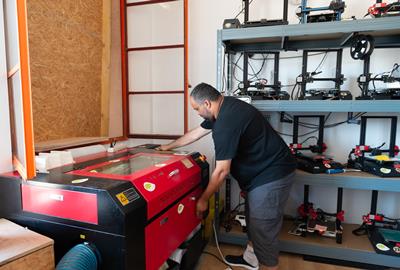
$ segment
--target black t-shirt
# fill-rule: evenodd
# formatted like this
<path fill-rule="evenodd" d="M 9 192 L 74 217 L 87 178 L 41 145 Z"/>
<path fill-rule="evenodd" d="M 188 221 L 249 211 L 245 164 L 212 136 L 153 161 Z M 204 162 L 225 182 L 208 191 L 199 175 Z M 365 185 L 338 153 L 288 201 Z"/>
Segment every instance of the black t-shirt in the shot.
<path fill-rule="evenodd" d="M 296 168 L 296 164 L 295 160 L 286 144 L 282 139 L 264 118 L 262 114 L 250 104 L 232 97 L 224 97 L 218 116 L 215 122 L 206 120 L 200 124 L 204 129 L 212 129 L 212 135 L 214 142 L 216 160 L 232 160 L 231 165 L 231 174 L 236 179 L 243 190 L 248 191 L 266 183 L 274 181 L 284 177 L 293 172 Z"/>

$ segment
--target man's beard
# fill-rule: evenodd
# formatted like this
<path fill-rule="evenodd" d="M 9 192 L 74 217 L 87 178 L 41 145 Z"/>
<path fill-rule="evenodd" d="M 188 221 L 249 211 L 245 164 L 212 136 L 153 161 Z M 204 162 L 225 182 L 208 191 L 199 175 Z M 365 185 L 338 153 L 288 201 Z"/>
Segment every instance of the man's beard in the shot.
<path fill-rule="evenodd" d="M 210 113 L 204 116 L 202 116 L 202 118 L 209 121 L 214 122 L 215 120 L 214 116 Z"/>

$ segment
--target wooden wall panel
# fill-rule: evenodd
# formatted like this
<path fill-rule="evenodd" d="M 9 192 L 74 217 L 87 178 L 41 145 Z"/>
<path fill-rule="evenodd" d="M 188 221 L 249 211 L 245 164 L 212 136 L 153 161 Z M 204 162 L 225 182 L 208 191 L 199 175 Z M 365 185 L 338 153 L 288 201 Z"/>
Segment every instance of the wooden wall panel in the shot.
<path fill-rule="evenodd" d="M 110 52 L 111 56 L 110 65 L 110 89 L 109 87 L 110 95 L 109 94 L 110 101 L 109 108 L 110 112 L 109 133 L 109 137 L 118 137 L 123 135 L 123 129 L 122 94 L 122 84 L 121 61 L 121 41 L 120 18 L 120 1 L 112 0 L 111 25 L 111 41 Z"/>
<path fill-rule="evenodd" d="M 32 88 L 33 118 L 35 142 L 73 137 L 81 137 L 100 136 L 101 112 L 102 49 L 103 45 L 102 32 L 103 5 L 102 1 L 94 0 L 79 1 L 75 0 L 27 0 L 30 61 Z"/>

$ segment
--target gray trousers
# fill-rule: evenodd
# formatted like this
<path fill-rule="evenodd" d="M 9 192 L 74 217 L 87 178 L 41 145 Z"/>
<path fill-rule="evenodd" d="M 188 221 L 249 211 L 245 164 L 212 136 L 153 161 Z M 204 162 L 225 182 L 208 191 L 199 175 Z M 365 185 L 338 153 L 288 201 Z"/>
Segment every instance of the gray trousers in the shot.
<path fill-rule="evenodd" d="M 271 267 L 278 265 L 279 251 L 279 243 L 278 238 L 282 225 L 284 208 L 289 195 L 295 173 L 294 172 L 285 177 L 258 187 L 247 193 L 246 197 L 245 208 L 247 232 L 249 240 L 253 243 L 253 247 L 258 260 L 262 264 Z"/>

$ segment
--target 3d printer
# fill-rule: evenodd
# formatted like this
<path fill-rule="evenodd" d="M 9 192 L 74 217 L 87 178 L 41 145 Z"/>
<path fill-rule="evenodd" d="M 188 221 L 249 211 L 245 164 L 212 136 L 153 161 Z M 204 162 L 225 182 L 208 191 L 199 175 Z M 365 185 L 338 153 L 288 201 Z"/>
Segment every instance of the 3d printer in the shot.
<path fill-rule="evenodd" d="M 327 148 L 323 141 L 323 133 L 325 121 L 325 116 L 321 115 L 313 115 L 299 116 L 297 115 L 293 117 L 293 143 L 289 146 L 297 160 L 297 167 L 301 170 L 311 173 L 327 173 L 332 170 L 341 170 L 342 172 L 344 166 L 330 158 L 323 156 L 322 154 Z M 337 213 L 328 213 L 320 209 L 314 209 L 313 204 L 309 202 L 309 185 L 304 185 L 304 202 L 298 209 L 299 219 L 295 221 L 294 227 L 289 233 L 305 237 L 309 233 L 317 233 L 320 235 L 328 237 L 335 238 L 337 243 L 342 243 L 342 233 L 343 229 L 341 223 L 344 219 L 344 212 L 342 208 L 343 188 L 338 188 L 337 209 Z M 319 118 L 317 145 L 312 145 L 305 148 L 302 143 L 298 144 L 298 128 L 300 124 L 300 118 Z M 305 150 L 318 154 L 313 156 L 307 156 L 300 152 Z"/>
<path fill-rule="evenodd" d="M 369 72 L 370 60 L 369 56 L 364 59 L 364 70 L 363 74 L 359 76 L 357 81 L 362 92 L 361 96 L 355 98 L 361 100 L 367 100 L 371 99 L 375 100 L 390 99 L 400 99 L 400 81 L 400 67 L 396 62 L 393 66 L 392 70 L 388 72 L 379 73 L 374 76 Z M 375 86 L 376 82 L 381 82 L 386 84 L 398 84 L 397 87 L 390 87 L 378 88 Z M 371 83 L 372 83 L 373 88 L 370 87 Z"/>
<path fill-rule="evenodd" d="M 266 51 L 264 52 L 260 52 L 269 55 L 273 55 L 274 59 L 273 76 L 273 82 L 271 83 L 266 79 L 261 78 L 257 78 L 257 74 L 254 74 L 253 78 L 249 78 L 249 56 L 251 52 L 243 52 L 243 81 L 239 83 L 238 87 L 239 91 L 239 95 L 250 96 L 252 100 L 258 100 L 262 99 L 267 100 L 288 100 L 290 96 L 287 91 L 283 91 L 281 88 L 281 83 L 279 80 L 279 61 L 280 53 L 273 51 Z M 263 61 L 267 61 L 266 57 Z M 261 72 L 262 66 L 260 70 Z"/>
<path fill-rule="evenodd" d="M 360 142 L 349 154 L 348 167 L 357 168 L 372 174 L 383 177 L 400 177 L 400 159 L 394 157 L 399 153 L 399 148 L 395 145 L 397 125 L 397 116 L 363 116 L 361 119 Z M 363 216 L 363 222 L 360 228 L 354 230 L 352 234 L 359 235 L 367 235 L 374 249 L 377 253 L 394 256 L 400 256 L 400 219 L 390 218 L 382 214 L 377 213 L 378 190 L 372 190 L 371 208 L 370 213 Z M 381 149 L 384 145 L 377 147 L 371 147 L 366 144 L 366 131 L 368 119 L 387 119 L 391 120 L 390 137 L 389 149 Z M 389 153 L 389 155 L 383 155 L 383 153 Z"/>
<path fill-rule="evenodd" d="M 295 115 L 293 118 L 293 142 L 289 146 L 292 152 L 295 156 L 297 160 L 298 168 L 307 172 L 315 174 L 322 173 L 327 173 L 327 170 L 338 169 L 342 169 L 345 167 L 338 162 L 334 161 L 334 160 L 321 154 L 326 151 L 327 147 L 323 142 L 324 126 L 325 120 L 325 116 L 321 115 Z M 319 118 L 318 130 L 317 145 L 309 145 L 308 147 L 304 147 L 303 143 L 298 143 L 298 132 L 301 118 Z M 317 154 L 311 155 L 306 155 L 302 153 L 304 151 L 309 151 Z"/>
<path fill-rule="evenodd" d="M 359 145 L 352 149 L 349 155 L 348 162 L 348 167 L 358 169 L 382 177 L 400 177 L 400 159 L 395 157 L 399 152 L 399 148 L 395 145 L 397 125 L 397 116 L 361 116 L 360 139 Z M 391 120 L 390 137 L 389 149 L 382 149 L 384 144 L 378 147 L 372 147 L 366 144 L 367 119 L 387 119 Z M 383 153 L 389 153 L 387 155 Z"/>
<path fill-rule="evenodd" d="M 345 7 L 345 2 L 340 0 L 334 0 L 330 2 L 329 6 L 319 7 L 314 7 L 312 8 L 307 6 L 307 0 L 302 0 L 297 12 L 296 13 L 299 18 L 301 23 L 327 22 L 328 21 L 341 21 L 341 16 L 344 11 Z M 315 12 L 318 14 L 310 14 Z"/>
<path fill-rule="evenodd" d="M 311 72 L 307 71 L 308 61 L 308 57 L 310 52 L 321 52 L 318 50 L 304 50 L 303 55 L 302 74 L 296 78 L 296 84 L 300 85 L 301 94 L 297 99 L 304 100 L 324 100 L 328 99 L 333 100 L 352 100 L 352 95 L 349 91 L 345 91 L 341 90 L 341 86 L 345 80 L 343 74 L 341 74 L 342 66 L 342 49 L 334 49 L 330 50 L 324 50 L 325 54 L 320 66 L 325 59 L 328 52 L 336 52 L 336 72 L 335 77 L 315 77 L 322 72 L 318 70 L 319 66 L 315 71 Z M 331 88 L 307 89 L 307 84 L 312 83 L 318 81 L 329 81 L 334 82 L 335 86 Z"/>
<path fill-rule="evenodd" d="M 382 0 L 377 0 L 376 3 L 368 8 L 368 12 L 365 16 L 370 15 L 373 17 L 379 17 L 396 16 L 400 15 L 400 1 L 395 1 L 391 3 L 382 2 Z"/>
<path fill-rule="evenodd" d="M 223 28 L 225 29 L 234 28 L 238 28 L 242 27 L 244 28 L 249 27 L 270 26 L 279 25 L 283 25 L 288 24 L 288 0 L 283 0 L 283 12 L 282 19 L 262 19 L 257 21 L 253 21 L 249 20 L 250 8 L 250 3 L 253 1 L 247 0 L 242 0 L 244 6 L 243 8 L 235 18 L 231 19 L 225 19 L 223 23 Z M 242 24 L 240 22 L 237 18 L 241 12 L 244 12 L 244 20 Z"/>

